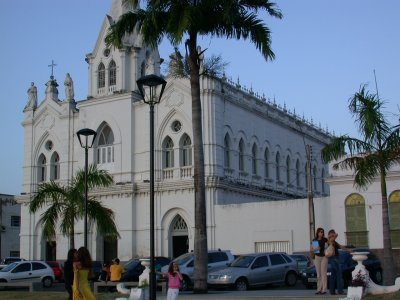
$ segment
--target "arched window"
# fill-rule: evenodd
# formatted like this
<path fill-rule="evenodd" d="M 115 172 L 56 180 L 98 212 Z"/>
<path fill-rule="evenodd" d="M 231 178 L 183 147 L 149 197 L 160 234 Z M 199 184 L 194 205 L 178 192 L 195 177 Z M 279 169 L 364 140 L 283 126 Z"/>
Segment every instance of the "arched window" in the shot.
<path fill-rule="evenodd" d="M 252 173 L 253 175 L 257 175 L 258 174 L 257 163 L 257 157 L 258 149 L 257 151 L 257 146 L 254 142 L 252 149 Z"/>
<path fill-rule="evenodd" d="M 289 154 L 286 159 L 286 180 L 288 185 L 291 184 L 290 169 L 291 167 Z"/>
<path fill-rule="evenodd" d="M 346 232 L 347 241 L 347 245 L 358 247 L 368 247 L 368 235 L 366 222 L 365 203 L 363 196 L 357 193 L 353 193 L 348 196 L 345 201 Z"/>
<path fill-rule="evenodd" d="M 276 181 L 279 182 L 280 180 L 280 155 L 278 151 L 276 154 L 275 161 L 275 165 L 276 177 Z"/>
<path fill-rule="evenodd" d="M 231 167 L 230 158 L 230 151 L 231 143 L 230 139 L 229 134 L 226 134 L 224 140 L 224 164 L 225 168 L 229 168 Z"/>
<path fill-rule="evenodd" d="M 103 63 L 100 63 L 98 67 L 98 78 L 97 85 L 99 89 L 105 87 L 105 67 Z"/>
<path fill-rule="evenodd" d="M 400 248 L 400 190 L 394 190 L 389 196 L 389 213 L 390 227 L 391 237 L 392 247 L 396 248 Z"/>
<path fill-rule="evenodd" d="M 174 145 L 172 139 L 168 136 L 167 136 L 164 141 L 163 146 L 163 164 L 164 168 L 173 168 L 174 166 Z"/>
<path fill-rule="evenodd" d="M 110 64 L 109 62 L 109 79 L 108 77 L 109 82 L 109 86 L 115 86 L 116 84 L 116 64 L 114 60 L 111 60 Z"/>
<path fill-rule="evenodd" d="M 325 169 L 323 168 L 321 172 L 321 192 L 322 194 L 326 194 L 325 185 Z"/>
<path fill-rule="evenodd" d="M 239 171 L 244 171 L 244 144 L 243 139 L 240 139 L 239 146 Z"/>
<path fill-rule="evenodd" d="M 46 172 L 47 166 L 47 161 L 45 156 L 43 155 L 45 154 L 41 154 L 39 157 L 38 162 L 38 182 L 42 182 L 46 181 L 47 175 L 47 170 Z"/>
<path fill-rule="evenodd" d="M 59 156 L 57 152 L 54 152 L 51 158 L 50 173 L 50 180 L 56 180 L 60 179 L 60 160 Z"/>
<path fill-rule="evenodd" d="M 114 136 L 112 131 L 110 127 L 106 124 L 105 124 L 101 130 L 98 137 L 97 152 L 97 164 L 113 163 L 114 161 Z"/>
<path fill-rule="evenodd" d="M 182 137 L 181 142 L 181 152 L 180 150 L 181 156 L 181 165 L 184 166 L 191 166 L 192 164 L 192 145 L 190 137 L 186 134 L 185 133 Z"/>
<path fill-rule="evenodd" d="M 270 177 L 269 166 L 269 159 L 270 153 L 269 155 L 269 150 L 267 147 L 264 152 L 264 176 L 265 178 L 269 178 Z"/>
<path fill-rule="evenodd" d="M 299 187 L 300 187 L 300 175 L 301 177 L 300 170 L 300 162 L 298 158 L 296 161 L 296 186 Z"/>

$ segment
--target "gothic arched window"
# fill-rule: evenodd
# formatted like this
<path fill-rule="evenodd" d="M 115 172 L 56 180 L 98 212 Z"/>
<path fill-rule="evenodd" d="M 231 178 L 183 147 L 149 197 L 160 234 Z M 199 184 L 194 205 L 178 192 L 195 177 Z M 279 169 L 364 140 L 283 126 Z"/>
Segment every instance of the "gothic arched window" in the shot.
<path fill-rule="evenodd" d="M 286 178 L 287 184 L 290 184 L 291 183 L 290 170 L 291 166 L 290 163 L 290 159 L 289 154 L 286 159 Z"/>
<path fill-rule="evenodd" d="M 258 154 L 257 147 L 257 146 L 254 142 L 252 149 L 252 174 L 257 175 L 258 171 L 257 166 L 257 152 Z"/>
<path fill-rule="evenodd" d="M 265 178 L 269 178 L 270 174 L 269 169 L 269 159 L 270 153 L 269 155 L 269 150 L 267 147 L 264 152 L 264 176 Z"/>
<path fill-rule="evenodd" d="M 41 154 L 39 157 L 38 162 L 38 182 L 42 182 L 46 181 L 47 174 L 46 170 L 47 166 L 47 161 L 45 156 L 43 155 L 45 154 Z"/>
<path fill-rule="evenodd" d="M 108 72 L 109 76 L 109 86 L 115 86 L 116 84 L 116 64 L 114 60 L 111 60 L 110 64 L 109 62 L 109 68 Z"/>
<path fill-rule="evenodd" d="M 113 163 L 114 161 L 114 137 L 113 132 L 110 127 L 106 124 L 105 124 L 101 130 L 99 134 L 97 148 L 97 164 Z"/>
<path fill-rule="evenodd" d="M 105 87 L 105 67 L 103 63 L 100 63 L 98 67 L 98 76 L 97 87 L 100 89 Z"/>
<path fill-rule="evenodd" d="M 228 132 L 225 136 L 224 141 L 224 164 L 225 168 L 229 168 L 231 167 L 230 158 L 230 151 L 231 143 L 230 138 Z"/>
<path fill-rule="evenodd" d="M 164 141 L 163 146 L 163 164 L 164 168 L 170 168 L 174 167 L 174 145 L 172 139 L 168 136 L 167 136 Z"/>
<path fill-rule="evenodd" d="M 275 162 L 276 177 L 276 181 L 280 181 L 280 156 L 279 152 L 276 153 Z"/>
<path fill-rule="evenodd" d="M 244 144 L 243 139 L 240 139 L 239 146 L 239 171 L 244 171 Z"/>
<path fill-rule="evenodd" d="M 50 169 L 50 180 L 56 180 L 60 179 L 60 160 L 59 156 L 57 152 L 54 152 L 51 158 Z"/>
<path fill-rule="evenodd" d="M 180 150 L 181 156 L 181 165 L 184 166 L 191 166 L 192 164 L 192 145 L 190 137 L 186 134 L 185 133 L 182 137 L 181 142 L 181 152 Z"/>

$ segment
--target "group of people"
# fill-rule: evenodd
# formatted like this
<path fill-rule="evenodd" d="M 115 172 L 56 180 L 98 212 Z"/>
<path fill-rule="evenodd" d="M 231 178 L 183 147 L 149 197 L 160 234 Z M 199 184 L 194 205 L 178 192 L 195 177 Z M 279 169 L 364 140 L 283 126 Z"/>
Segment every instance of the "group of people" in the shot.
<path fill-rule="evenodd" d="M 89 278 L 93 278 L 92 260 L 89 252 L 86 247 L 82 247 L 77 250 L 73 249 L 68 250 L 67 260 L 64 264 L 64 271 L 65 287 L 69 295 L 69 300 L 95 300 L 96 298 L 90 288 L 89 282 Z M 168 280 L 168 285 L 167 300 L 176 300 L 178 296 L 181 282 L 184 279 L 179 271 L 179 267 L 175 262 L 171 262 L 167 273 L 158 272 L 161 276 L 166 276 Z M 120 260 L 117 258 L 113 260 L 113 265 L 104 264 L 102 267 L 99 280 L 117 282 L 121 280 L 122 275 L 125 271 L 120 264 Z"/>
<path fill-rule="evenodd" d="M 332 228 L 328 233 L 328 238 L 325 237 L 325 233 L 323 228 L 318 228 L 316 231 L 314 240 L 312 242 L 311 249 L 311 253 L 314 258 L 314 262 L 317 274 L 317 288 L 316 295 L 322 295 L 327 293 L 327 288 L 328 284 L 327 279 L 327 272 L 328 262 L 331 266 L 331 272 L 329 284 L 329 291 L 331 295 L 341 294 L 340 295 L 345 294 L 343 290 L 343 280 L 341 266 L 339 260 L 339 249 L 345 250 L 351 253 L 351 250 L 339 244 L 335 239 L 339 236 Z M 333 247 L 334 251 L 328 254 L 327 250 L 330 246 Z"/>

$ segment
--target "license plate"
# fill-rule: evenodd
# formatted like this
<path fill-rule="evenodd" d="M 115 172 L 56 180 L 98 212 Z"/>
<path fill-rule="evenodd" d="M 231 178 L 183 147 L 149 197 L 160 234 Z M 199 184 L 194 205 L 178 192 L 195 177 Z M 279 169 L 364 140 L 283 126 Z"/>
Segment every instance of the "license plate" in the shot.
<path fill-rule="evenodd" d="M 317 282 L 317 278 L 308 278 L 308 282 L 313 282 L 313 283 Z"/>

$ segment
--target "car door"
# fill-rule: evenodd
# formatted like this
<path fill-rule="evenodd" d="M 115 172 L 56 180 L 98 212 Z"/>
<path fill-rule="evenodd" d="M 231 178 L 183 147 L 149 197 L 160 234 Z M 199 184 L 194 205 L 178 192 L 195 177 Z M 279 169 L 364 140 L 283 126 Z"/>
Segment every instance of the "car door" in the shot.
<path fill-rule="evenodd" d="M 269 273 L 270 279 L 269 277 L 270 282 L 279 282 L 284 281 L 286 273 L 289 268 L 289 267 L 286 261 L 282 256 L 282 255 L 278 253 L 273 253 L 275 254 L 269 254 L 270 264 L 270 268 L 271 272 Z"/>
<path fill-rule="evenodd" d="M 268 258 L 265 254 L 261 256 L 257 257 L 251 265 L 249 271 L 248 276 L 248 280 L 250 285 L 256 285 L 265 284 L 269 282 L 268 280 L 270 271 L 269 265 Z"/>
<path fill-rule="evenodd" d="M 10 282 L 26 281 L 30 281 L 32 280 L 32 276 L 31 263 L 29 262 L 23 262 L 15 267 L 10 273 Z"/>

